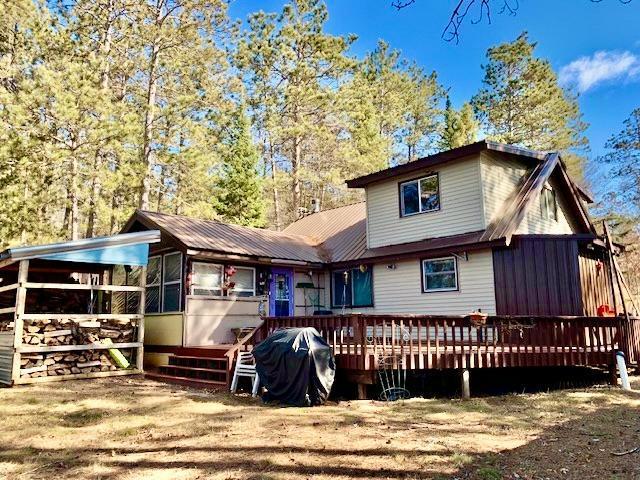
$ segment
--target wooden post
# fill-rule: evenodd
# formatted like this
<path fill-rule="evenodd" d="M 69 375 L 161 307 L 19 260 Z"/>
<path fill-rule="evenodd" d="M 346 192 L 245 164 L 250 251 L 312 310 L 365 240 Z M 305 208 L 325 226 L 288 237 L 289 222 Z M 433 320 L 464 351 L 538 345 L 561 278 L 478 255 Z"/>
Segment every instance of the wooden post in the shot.
<path fill-rule="evenodd" d="M 140 314 L 140 318 L 138 321 L 138 337 L 137 341 L 142 344 L 137 348 L 136 359 L 136 367 L 141 373 L 144 369 L 144 329 L 145 323 L 144 319 L 146 299 L 146 288 L 147 267 L 143 265 L 141 272 L 140 285 L 143 289 L 140 293 L 140 300 L 138 313 Z"/>
<path fill-rule="evenodd" d="M 19 262 L 18 279 L 18 287 L 16 291 L 16 300 L 14 318 L 14 347 L 12 371 L 12 383 L 20 379 L 21 355 L 19 349 L 22 343 L 23 333 L 23 317 L 25 309 L 26 295 L 27 290 L 25 286 L 28 278 L 29 260 L 23 260 Z"/>
<path fill-rule="evenodd" d="M 357 386 L 357 396 L 358 400 L 366 400 L 367 398 L 367 386 L 366 384 L 358 383 Z"/>
<path fill-rule="evenodd" d="M 615 361 L 614 361 L 609 364 L 608 374 L 609 372 L 609 384 L 612 386 L 616 386 L 618 385 L 617 374 L 617 367 Z"/>
<path fill-rule="evenodd" d="M 470 373 L 468 369 L 461 369 L 461 383 L 462 399 L 468 399 L 471 397 L 470 386 Z"/>

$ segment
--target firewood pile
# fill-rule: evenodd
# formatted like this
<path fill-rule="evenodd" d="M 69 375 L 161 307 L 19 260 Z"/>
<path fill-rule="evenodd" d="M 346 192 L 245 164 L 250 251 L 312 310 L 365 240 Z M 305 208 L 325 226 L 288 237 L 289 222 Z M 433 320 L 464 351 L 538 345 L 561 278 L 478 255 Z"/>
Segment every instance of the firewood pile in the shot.
<path fill-rule="evenodd" d="M 109 354 L 108 350 L 101 350 L 99 351 L 67 352 L 39 353 L 25 353 L 21 355 L 21 373 L 20 378 L 37 378 L 41 377 L 114 371 L 119 369 Z M 131 358 L 130 350 L 122 351 L 125 357 Z"/>
<path fill-rule="evenodd" d="M 37 320 L 25 320 L 23 330 L 23 344 L 35 347 L 86 345 L 101 343 L 106 339 L 110 339 L 113 344 L 135 342 L 137 338 L 137 326 L 135 322 L 123 320 L 75 321 L 71 319 L 39 319 Z M 20 357 L 20 378 L 33 378 L 114 371 L 121 369 L 116 363 L 108 349 L 94 350 L 90 349 L 84 350 L 22 353 Z M 130 362 L 132 358 L 132 349 L 120 349 L 120 353 Z"/>
<path fill-rule="evenodd" d="M 39 320 L 25 320 L 23 330 L 23 344 L 34 346 L 80 345 L 98 343 L 107 338 L 111 339 L 113 343 L 127 343 L 135 341 L 135 326 L 130 321 L 124 320 L 83 321 L 77 322 L 70 319 L 43 319 Z"/>

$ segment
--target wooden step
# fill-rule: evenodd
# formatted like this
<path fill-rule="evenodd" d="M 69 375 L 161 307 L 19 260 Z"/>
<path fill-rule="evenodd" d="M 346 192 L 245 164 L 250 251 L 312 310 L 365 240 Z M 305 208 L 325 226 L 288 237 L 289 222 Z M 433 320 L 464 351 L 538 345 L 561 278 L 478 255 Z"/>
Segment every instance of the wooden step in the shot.
<path fill-rule="evenodd" d="M 207 380 L 160 374 L 162 373 L 145 373 L 145 378 L 162 382 L 187 386 L 191 387 L 215 389 L 216 390 L 225 390 L 227 387 L 227 382 L 225 381 Z"/>
<path fill-rule="evenodd" d="M 219 369 L 226 369 L 229 361 L 225 358 L 203 358 L 195 357 L 175 356 L 171 356 L 169 359 L 169 365 L 176 366 L 200 368 Z"/>
<path fill-rule="evenodd" d="M 203 368 L 199 367 L 195 367 L 176 365 L 164 365 L 159 368 L 166 368 L 180 370 L 188 371 L 203 372 L 220 373 L 226 375 L 227 371 L 226 369 Z"/>
<path fill-rule="evenodd" d="M 167 365 L 159 366 L 159 374 L 185 378 L 191 378 L 201 380 L 205 380 L 227 382 L 227 371 L 218 369 L 204 369 L 198 368 Z"/>

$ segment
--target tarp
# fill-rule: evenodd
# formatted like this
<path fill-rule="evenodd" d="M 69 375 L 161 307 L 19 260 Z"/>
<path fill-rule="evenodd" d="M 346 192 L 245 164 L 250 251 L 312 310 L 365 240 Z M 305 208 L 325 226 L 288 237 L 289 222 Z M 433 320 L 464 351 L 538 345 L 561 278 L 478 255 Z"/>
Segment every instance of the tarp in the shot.
<path fill-rule="evenodd" d="M 254 348 L 252 352 L 256 362 L 256 369 L 262 385 L 268 390 L 262 398 L 267 402 L 276 400 L 285 405 L 300 406 L 319 405 L 325 402 L 329 395 L 334 381 L 335 373 L 335 362 L 331 348 L 318 333 L 316 328 L 290 328 L 276 330 L 266 339 Z"/>

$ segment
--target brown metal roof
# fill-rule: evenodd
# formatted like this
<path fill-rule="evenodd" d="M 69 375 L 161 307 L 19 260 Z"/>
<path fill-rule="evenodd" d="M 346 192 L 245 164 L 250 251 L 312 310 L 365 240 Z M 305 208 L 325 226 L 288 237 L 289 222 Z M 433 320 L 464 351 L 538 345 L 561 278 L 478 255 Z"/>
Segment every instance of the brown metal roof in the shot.
<path fill-rule="evenodd" d="M 312 238 L 300 235 L 257 228 L 245 227 L 212 220 L 197 219 L 184 216 L 137 210 L 124 229 L 127 230 L 136 220 L 148 227 L 160 229 L 164 233 L 172 237 L 185 248 L 256 257 L 261 257 L 317 263 L 321 263 L 325 261 Z"/>
<path fill-rule="evenodd" d="M 306 216 L 285 228 L 283 233 L 311 236 L 320 248 L 324 257 L 333 262 L 340 262 L 360 258 L 366 250 L 366 202 L 358 203 L 323 211 Z"/>
<path fill-rule="evenodd" d="M 410 173 L 420 170 L 463 158 L 487 150 L 495 151 L 517 156 L 525 159 L 527 158 L 538 161 L 544 160 L 546 156 L 545 153 L 487 140 L 483 140 L 478 142 L 425 157 L 419 159 L 411 162 L 386 169 L 346 181 L 348 188 L 360 188 L 372 183 L 385 180 L 393 177 Z"/>

